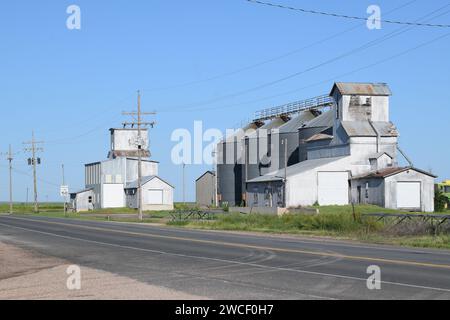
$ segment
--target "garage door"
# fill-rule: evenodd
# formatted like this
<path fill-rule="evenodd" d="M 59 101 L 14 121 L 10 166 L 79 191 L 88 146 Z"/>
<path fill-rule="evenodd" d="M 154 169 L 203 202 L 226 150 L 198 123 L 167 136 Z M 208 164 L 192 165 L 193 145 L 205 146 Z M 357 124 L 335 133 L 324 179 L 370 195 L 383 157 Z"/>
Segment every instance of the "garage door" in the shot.
<path fill-rule="evenodd" d="M 103 208 L 123 208 L 125 205 L 124 196 L 124 188 L 123 184 L 104 184 L 103 187 Z"/>
<path fill-rule="evenodd" d="M 349 193 L 348 176 L 348 172 L 318 172 L 318 199 L 319 205 L 345 205 L 349 203 Z"/>
<path fill-rule="evenodd" d="M 163 190 L 148 190 L 147 204 L 159 205 L 163 204 Z"/>
<path fill-rule="evenodd" d="M 421 182 L 397 182 L 397 208 L 406 209 L 421 209 Z"/>

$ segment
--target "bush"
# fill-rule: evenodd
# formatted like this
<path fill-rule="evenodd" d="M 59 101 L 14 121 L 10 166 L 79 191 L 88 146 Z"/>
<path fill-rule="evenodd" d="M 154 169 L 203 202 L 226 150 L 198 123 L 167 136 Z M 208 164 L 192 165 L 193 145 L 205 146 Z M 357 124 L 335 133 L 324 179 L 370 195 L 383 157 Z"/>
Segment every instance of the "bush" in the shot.
<path fill-rule="evenodd" d="M 435 205 L 435 211 L 438 212 L 444 212 L 448 199 L 441 191 L 437 190 L 435 192 L 435 197 L 434 201 Z"/>

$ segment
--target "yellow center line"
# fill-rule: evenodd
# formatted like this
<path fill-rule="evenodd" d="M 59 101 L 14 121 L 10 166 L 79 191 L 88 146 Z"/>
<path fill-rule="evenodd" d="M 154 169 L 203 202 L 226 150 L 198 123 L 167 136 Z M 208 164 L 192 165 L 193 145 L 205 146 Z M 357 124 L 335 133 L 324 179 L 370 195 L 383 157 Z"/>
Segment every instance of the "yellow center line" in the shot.
<path fill-rule="evenodd" d="M 72 227 L 89 230 L 101 231 L 113 233 L 162 239 L 177 240 L 188 242 L 217 245 L 222 246 L 251 249 L 264 250 L 287 253 L 292 253 L 312 255 L 326 257 L 331 257 L 351 260 L 355 260 L 402 265 L 425 267 L 446 269 L 450 269 L 450 265 L 419 262 L 415 261 L 399 260 L 348 255 L 335 253 L 294 249 L 287 249 L 272 247 L 252 245 L 237 243 L 232 243 L 220 241 L 195 239 L 182 237 L 161 235 L 127 231 L 105 228 L 73 224 L 51 221 L 42 221 L 31 219 L 23 219 L 15 217 L 9 217 L 7 218 L 12 219 L 26 221 L 30 222 L 31 221 L 40 223 Z"/>

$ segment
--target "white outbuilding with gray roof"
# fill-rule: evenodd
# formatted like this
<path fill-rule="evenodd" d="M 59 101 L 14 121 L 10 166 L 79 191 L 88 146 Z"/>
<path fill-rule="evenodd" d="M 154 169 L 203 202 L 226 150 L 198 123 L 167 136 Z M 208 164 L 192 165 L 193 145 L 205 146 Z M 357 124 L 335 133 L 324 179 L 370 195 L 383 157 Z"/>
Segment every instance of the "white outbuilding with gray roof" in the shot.
<path fill-rule="evenodd" d="M 159 177 L 157 176 L 148 176 L 143 178 L 142 182 L 143 198 L 143 210 L 150 211 L 173 210 L 174 208 L 173 201 L 174 203 L 174 187 Z M 127 207 L 138 209 L 138 191 L 137 193 L 138 184 L 137 180 L 127 184 L 125 188 L 126 200 Z"/>

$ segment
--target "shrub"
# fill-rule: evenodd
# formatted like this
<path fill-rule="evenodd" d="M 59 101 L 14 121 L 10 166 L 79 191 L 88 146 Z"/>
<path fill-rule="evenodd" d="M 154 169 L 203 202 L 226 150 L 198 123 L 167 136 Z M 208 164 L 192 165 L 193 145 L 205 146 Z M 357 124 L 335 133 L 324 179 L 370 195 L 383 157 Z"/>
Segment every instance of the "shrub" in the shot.
<path fill-rule="evenodd" d="M 444 212 L 448 200 L 447 198 L 441 191 L 437 190 L 435 192 L 435 197 L 434 201 L 435 205 L 435 211 L 438 212 Z"/>

